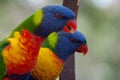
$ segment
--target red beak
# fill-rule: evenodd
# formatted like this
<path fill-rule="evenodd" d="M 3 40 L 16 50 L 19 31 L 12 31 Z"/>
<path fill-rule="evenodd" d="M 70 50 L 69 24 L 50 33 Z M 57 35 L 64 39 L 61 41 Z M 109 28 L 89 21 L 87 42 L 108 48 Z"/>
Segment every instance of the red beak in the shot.
<path fill-rule="evenodd" d="M 82 45 L 78 48 L 77 49 L 76 51 L 82 53 L 84 55 L 86 55 L 88 51 L 88 46 L 86 45 Z"/>
<path fill-rule="evenodd" d="M 77 27 L 77 23 L 75 19 L 72 19 L 68 21 L 63 28 L 63 31 L 73 33 L 75 32 Z"/>

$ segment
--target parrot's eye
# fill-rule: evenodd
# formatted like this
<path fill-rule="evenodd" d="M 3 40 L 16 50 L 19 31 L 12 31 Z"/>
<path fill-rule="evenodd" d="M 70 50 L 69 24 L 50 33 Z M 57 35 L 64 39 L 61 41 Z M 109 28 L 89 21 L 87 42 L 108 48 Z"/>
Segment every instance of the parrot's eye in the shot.
<path fill-rule="evenodd" d="M 74 43 L 76 43 L 76 40 L 74 38 L 70 38 L 70 41 Z"/>
<path fill-rule="evenodd" d="M 62 15 L 58 13 L 54 16 L 56 16 L 56 18 L 61 19 L 62 17 Z"/>

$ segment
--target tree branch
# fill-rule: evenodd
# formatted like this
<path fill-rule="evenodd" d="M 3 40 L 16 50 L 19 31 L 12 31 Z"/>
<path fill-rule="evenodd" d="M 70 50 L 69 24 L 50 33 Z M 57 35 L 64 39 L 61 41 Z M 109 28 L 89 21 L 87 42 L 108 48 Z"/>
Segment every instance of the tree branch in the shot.
<path fill-rule="evenodd" d="M 66 62 L 63 70 L 60 76 L 60 80 L 75 80 L 75 56 L 73 55 L 69 57 Z M 63 5 L 69 8 L 76 14 L 76 19 L 77 17 L 77 15 L 79 6 L 80 0 L 64 0 L 63 3 Z"/>

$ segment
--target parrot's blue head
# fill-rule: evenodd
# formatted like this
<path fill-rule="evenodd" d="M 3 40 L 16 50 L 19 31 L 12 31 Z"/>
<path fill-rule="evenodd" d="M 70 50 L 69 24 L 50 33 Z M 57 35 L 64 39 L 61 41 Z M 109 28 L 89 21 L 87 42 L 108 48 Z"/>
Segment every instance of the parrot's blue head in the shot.
<path fill-rule="evenodd" d="M 59 57 L 64 60 L 65 60 L 76 51 L 79 52 L 83 53 L 84 56 L 87 52 L 88 50 L 86 39 L 83 34 L 77 31 L 73 33 L 68 33 L 61 31 L 63 32 L 59 32 L 58 37 L 59 35 L 58 40 L 58 42 L 56 47 L 56 51 L 58 52 L 56 52 Z"/>
<path fill-rule="evenodd" d="M 51 6 L 46 6 L 42 8 L 43 12 L 43 18 L 39 28 L 34 32 L 38 35 L 42 35 L 40 36 L 46 37 L 52 32 L 57 32 L 61 30 L 65 31 L 66 32 L 74 32 L 76 29 L 76 24 L 75 15 L 73 11 L 63 6 L 59 5 L 49 5 Z"/>

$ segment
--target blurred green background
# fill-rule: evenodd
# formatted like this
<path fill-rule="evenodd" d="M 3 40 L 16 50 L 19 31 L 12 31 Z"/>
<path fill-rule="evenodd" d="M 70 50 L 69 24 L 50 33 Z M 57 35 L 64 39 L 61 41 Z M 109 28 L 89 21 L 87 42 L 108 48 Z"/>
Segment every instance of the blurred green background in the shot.
<path fill-rule="evenodd" d="M 80 4 L 78 16 L 78 30 L 82 32 L 86 37 L 88 42 L 89 50 L 88 54 L 86 56 L 82 56 L 81 54 L 76 53 L 76 80 L 120 80 L 120 47 L 119 43 L 120 39 L 120 1 L 118 0 L 80 0 Z M 27 17 L 29 16 L 34 12 L 43 6 L 50 4 L 62 4 L 63 0 L 0 0 L 0 40 L 1 40 L 9 34 L 12 30 L 15 27 L 20 23 Z"/>

